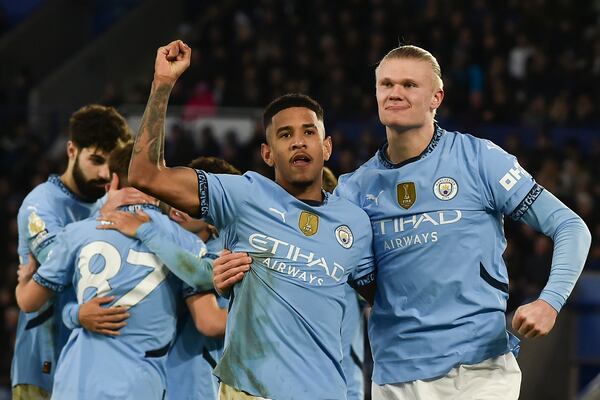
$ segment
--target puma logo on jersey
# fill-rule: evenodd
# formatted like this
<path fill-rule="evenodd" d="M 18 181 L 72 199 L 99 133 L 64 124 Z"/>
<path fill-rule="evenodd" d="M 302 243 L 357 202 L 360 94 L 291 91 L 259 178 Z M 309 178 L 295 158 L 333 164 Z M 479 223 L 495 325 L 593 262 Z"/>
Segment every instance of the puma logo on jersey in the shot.
<path fill-rule="evenodd" d="M 283 212 L 271 207 L 269 210 L 270 211 L 279 215 L 284 223 L 286 222 L 285 217 L 285 212 Z"/>
<path fill-rule="evenodd" d="M 370 193 L 366 194 L 366 199 L 374 202 L 377 207 L 378 205 L 378 200 L 380 196 L 384 191 L 385 190 L 381 190 L 377 196 L 374 196 L 376 195 Z"/>

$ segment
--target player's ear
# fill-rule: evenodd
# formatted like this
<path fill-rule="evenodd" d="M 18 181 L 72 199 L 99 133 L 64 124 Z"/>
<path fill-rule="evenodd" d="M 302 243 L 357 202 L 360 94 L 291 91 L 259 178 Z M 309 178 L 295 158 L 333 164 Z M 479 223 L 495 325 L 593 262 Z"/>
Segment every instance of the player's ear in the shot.
<path fill-rule="evenodd" d="M 70 140 L 67 143 L 67 153 L 69 160 L 73 160 L 76 158 L 78 151 L 78 150 L 75 144 Z"/>
<path fill-rule="evenodd" d="M 262 144 L 261 145 L 261 155 L 263 159 L 263 160 L 269 167 L 273 167 L 274 165 L 274 161 L 272 157 L 272 152 L 269 145 L 265 143 L 264 143 Z"/>
<path fill-rule="evenodd" d="M 441 89 L 437 89 L 432 98 L 430 107 L 435 110 L 436 109 L 440 106 L 442 102 L 444 97 L 444 93 L 443 89 L 439 88 Z"/>
<path fill-rule="evenodd" d="M 324 151 L 324 161 L 328 161 L 332 153 L 332 143 L 331 136 L 327 136 L 323 141 Z"/>

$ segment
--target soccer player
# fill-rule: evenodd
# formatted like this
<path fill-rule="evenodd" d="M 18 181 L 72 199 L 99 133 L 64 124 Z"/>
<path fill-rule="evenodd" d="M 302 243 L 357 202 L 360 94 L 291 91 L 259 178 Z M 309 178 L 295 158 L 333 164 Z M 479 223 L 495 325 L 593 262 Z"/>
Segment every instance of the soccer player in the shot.
<path fill-rule="evenodd" d="M 227 325 L 225 351 L 214 372 L 221 379 L 220 398 L 326 399 L 346 399 L 346 389 L 341 364 L 341 322 L 344 306 L 344 288 L 349 279 L 361 288 L 374 280 L 371 249 L 371 230 L 367 216 L 357 207 L 342 199 L 332 197 L 321 190 L 323 162 L 331 155 L 331 139 L 325 138 L 322 109 L 314 100 L 302 95 L 281 96 L 266 107 L 263 119 L 267 140 L 260 150 L 264 161 L 275 169 L 275 182 L 251 171 L 242 176 L 210 174 L 188 168 L 167 168 L 163 159 L 164 123 L 169 95 L 177 79 L 189 65 L 191 49 L 180 40 L 158 49 L 151 93 L 136 142 L 129 172 L 129 179 L 133 185 L 194 216 L 205 217 L 217 228 L 228 249 L 248 252 L 252 257 L 252 267 L 243 281 L 233 291 Z"/>
<path fill-rule="evenodd" d="M 164 399 L 166 391 L 166 356 L 174 337 L 176 325 L 176 310 L 181 298 L 182 284 L 142 242 L 111 230 L 98 230 L 95 217 L 69 224 L 60 235 L 56 236 L 56 242 L 50 254 L 34 275 L 20 280 L 16 293 L 19 306 L 26 311 L 36 310 L 56 292 L 61 292 L 72 283 L 77 293 L 77 300 L 81 304 L 96 296 L 112 295 L 116 299 L 111 305 L 128 309 L 131 316 L 116 338 L 78 328 L 73 331 L 60 357 L 53 387 L 53 397 L 64 399 L 99 398 Z M 162 241 L 172 241 L 198 257 L 207 250 L 198 237 L 185 230 L 161 213 L 158 206 L 150 203 L 125 206 L 130 213 L 145 210 L 153 220 L 151 236 L 158 235 Z M 118 169 L 121 182 L 125 185 L 128 160 Z M 130 156 L 132 144 L 120 150 Z M 103 216 L 106 224 L 111 221 Z M 114 215 L 119 213 L 113 212 L 105 215 Z"/>
<path fill-rule="evenodd" d="M 515 158 L 490 141 L 457 132 L 448 132 L 436 124 L 434 116 L 444 97 L 440 65 L 428 51 L 414 46 L 401 46 L 387 54 L 376 69 L 376 94 L 380 119 L 386 128 L 387 141 L 374 157 L 353 173 L 341 176 L 336 193 L 365 209 L 371 220 L 377 269 L 377 291 L 369 325 L 369 334 L 374 360 L 372 399 L 433 399 L 462 398 L 517 399 L 520 391 L 521 372 L 512 352 L 519 340 L 506 330 L 505 313 L 508 294 L 508 276 L 502 256 L 506 243 L 503 231 L 503 216 L 522 222 L 555 240 L 550 279 L 538 299 L 518 308 L 512 322 L 513 329 L 528 339 L 549 334 L 561 308 L 572 290 L 583 267 L 591 241 L 589 230 L 580 218 L 540 185 L 520 166 Z M 229 254 L 215 261 L 215 288 L 222 291 L 243 277 L 244 254 Z"/>
<path fill-rule="evenodd" d="M 204 399 L 217 399 L 219 383 L 212 371 L 222 356 L 227 313 L 226 308 L 228 303 L 227 299 L 217 295 L 214 289 L 205 292 L 186 284 L 184 288 L 184 296 L 189 303 L 193 303 L 194 307 L 189 308 L 196 314 L 193 318 L 187 308 L 182 309 L 178 316 L 177 333 L 167 358 L 167 394 L 169 398 L 181 400 Z M 207 246 L 208 251 L 205 257 L 216 259 L 223 248 L 218 232 L 204 221 L 191 218 L 188 214 L 171 208 L 169 216 L 187 230 L 198 235 Z M 224 160 L 213 157 L 200 157 L 190 162 L 189 167 L 212 173 L 224 173 L 242 175 L 237 169 Z M 160 258 L 166 263 L 172 258 L 176 264 L 184 258 L 191 264 L 197 261 L 183 253 L 181 249 L 171 245 L 154 246 L 153 241 L 146 241 L 146 237 L 139 235 L 138 237 Z M 107 226 L 125 233 L 136 232 L 142 223 L 153 223 L 139 215 L 128 214 L 112 225 Z M 107 213 L 106 217 L 111 220 L 113 213 Z"/>
<path fill-rule="evenodd" d="M 434 116 L 444 97 L 443 84 L 439 63 L 428 51 L 414 46 L 402 46 L 389 52 L 376 67 L 376 95 L 380 120 L 386 127 L 387 140 L 374 157 L 353 173 L 341 177 L 336 193 L 363 208 L 371 218 L 377 269 L 377 292 L 369 326 L 374 362 L 372 399 L 436 399 L 459 398 L 518 399 L 521 375 L 512 351 L 516 341 L 505 328 L 505 313 L 508 294 L 508 276 L 502 256 L 506 243 L 503 231 L 503 216 L 522 222 L 552 238 L 555 244 L 549 280 L 538 299 L 516 310 L 512 324 L 515 331 L 527 338 L 546 335 L 552 328 L 558 313 L 572 290 L 583 267 L 590 244 L 590 233 L 580 218 L 534 180 L 519 164 L 516 159 L 492 142 L 457 132 L 448 132 L 436 124 Z"/>
<path fill-rule="evenodd" d="M 126 121 L 114 108 L 97 105 L 89 105 L 80 109 L 71 116 L 69 123 L 69 140 L 67 144 L 68 165 L 62 176 L 53 175 L 26 196 L 19 210 L 18 217 L 19 240 L 18 249 L 21 264 L 26 263 L 30 255 L 39 263 L 43 262 L 53 246 L 56 235 L 69 223 L 86 218 L 98 207 L 95 201 L 105 194 L 105 185 L 109 182 L 108 155 L 117 145 L 131 139 Z M 60 313 L 68 295 L 54 303 L 50 302 L 38 313 L 20 314 L 17 330 L 14 355 L 11 368 L 11 380 L 13 388 L 13 399 L 49 398 L 57 358 L 64 341 L 55 334 L 59 329 L 63 332 Z M 100 303 L 108 300 L 102 298 L 78 310 L 79 315 L 98 315 L 103 321 L 89 321 L 103 330 L 106 323 L 117 323 L 127 316 L 120 309 L 100 309 Z M 124 199 L 117 196 L 106 205 L 110 208 Z M 139 194 L 128 199 L 144 198 Z"/>

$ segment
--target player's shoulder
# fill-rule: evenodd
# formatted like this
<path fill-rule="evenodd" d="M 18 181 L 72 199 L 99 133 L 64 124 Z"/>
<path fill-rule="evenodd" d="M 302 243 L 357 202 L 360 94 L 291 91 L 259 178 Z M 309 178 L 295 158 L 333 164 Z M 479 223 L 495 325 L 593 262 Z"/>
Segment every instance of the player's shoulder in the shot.
<path fill-rule="evenodd" d="M 58 175 L 51 175 L 46 182 L 39 184 L 27 194 L 22 203 L 20 208 L 20 212 L 24 212 L 28 210 L 39 211 L 45 211 L 52 214 L 68 213 L 68 207 L 76 203 L 89 205 L 79 198 L 73 193 L 63 184 Z M 95 203 L 89 203 L 90 206 Z"/>
<path fill-rule="evenodd" d="M 346 218 L 354 220 L 357 224 L 364 224 L 370 227 L 370 220 L 368 214 L 358 205 L 354 203 L 350 200 L 344 197 L 336 195 L 331 195 L 328 201 L 328 205 L 336 210 L 336 211 L 341 213 Z"/>
<path fill-rule="evenodd" d="M 52 203 L 56 201 L 57 197 L 61 197 L 64 195 L 59 189 L 56 185 L 49 180 L 39 184 L 28 193 L 23 200 L 21 208 L 29 206 L 44 207 L 49 207 Z"/>
<path fill-rule="evenodd" d="M 360 181 L 364 176 L 372 173 L 376 173 L 377 170 L 380 169 L 379 156 L 379 149 L 371 158 L 361 165 L 355 170 L 351 172 L 340 175 L 338 179 L 338 184 L 343 183 L 352 183 Z"/>
<path fill-rule="evenodd" d="M 508 153 L 498 145 L 489 139 L 479 137 L 471 133 L 455 131 L 445 131 L 449 145 L 454 148 L 459 148 L 466 153 L 477 157 L 482 156 L 486 156 L 488 153 L 493 155 L 498 154 L 507 155 Z"/>

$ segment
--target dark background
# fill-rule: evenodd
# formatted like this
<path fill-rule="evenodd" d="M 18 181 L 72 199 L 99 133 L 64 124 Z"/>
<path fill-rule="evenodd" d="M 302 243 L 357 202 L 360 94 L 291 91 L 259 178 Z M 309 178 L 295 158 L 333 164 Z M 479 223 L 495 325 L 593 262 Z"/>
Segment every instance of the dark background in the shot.
<path fill-rule="evenodd" d="M 519 158 L 521 164 L 536 180 L 584 218 L 594 237 L 584 276 L 594 292 L 600 291 L 597 278 L 600 270 L 600 223 L 598 203 L 600 196 L 600 101 L 600 1 L 461 1 L 421 0 L 277 1 L 107 0 L 0 0 L 0 226 L 0 320 L 0 399 L 8 397 L 10 363 L 17 317 L 14 295 L 17 263 L 17 210 L 24 196 L 51 173 L 61 173 L 65 165 L 65 127 L 70 114 L 85 103 L 96 102 L 117 107 L 130 121 L 134 132 L 149 91 L 156 48 L 180 37 L 193 48 L 193 62 L 172 94 L 166 156 L 168 165 L 182 165 L 199 155 L 221 156 L 243 170 L 254 169 L 269 175 L 258 154 L 263 132 L 259 122 L 260 109 L 276 96 L 297 90 L 316 98 L 325 108 L 327 133 L 333 137 L 334 155 L 328 166 L 337 174 L 349 172 L 371 157 L 384 139 L 384 131 L 378 122 L 374 92 L 374 66 L 390 49 L 400 44 L 414 44 L 430 50 L 441 64 L 446 95 L 437 117 L 441 127 L 491 139 Z M 523 372 L 522 399 L 562 399 L 574 397 L 600 370 L 598 306 L 576 293 L 561 314 L 555 332 L 544 340 L 524 343 L 520 361 Z M 506 222 L 508 246 L 505 256 L 511 277 L 509 311 L 537 296 L 548 278 L 553 243 L 522 225 Z M 204 121 L 244 120 L 246 128 L 224 128 L 219 123 L 197 124 Z"/>

